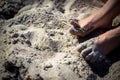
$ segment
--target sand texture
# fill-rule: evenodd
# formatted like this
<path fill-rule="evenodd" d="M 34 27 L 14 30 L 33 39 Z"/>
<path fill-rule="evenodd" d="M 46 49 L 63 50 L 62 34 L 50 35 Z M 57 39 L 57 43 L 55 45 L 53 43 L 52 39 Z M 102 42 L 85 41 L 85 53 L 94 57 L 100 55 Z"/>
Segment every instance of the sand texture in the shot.
<path fill-rule="evenodd" d="M 104 3 L 93 0 L 0 0 L 0 80 L 119 80 L 120 78 L 120 62 L 118 61 L 111 65 L 108 71 L 105 75 L 101 77 L 96 73 L 94 73 L 88 63 L 80 56 L 79 57 L 79 53 L 75 51 L 75 48 L 79 43 L 78 39 L 68 33 L 68 30 L 71 25 L 69 24 L 68 20 L 72 18 L 82 19 L 88 16 L 96 11 L 101 7 L 102 7 Z M 119 22 L 119 18 L 115 20 Z"/>

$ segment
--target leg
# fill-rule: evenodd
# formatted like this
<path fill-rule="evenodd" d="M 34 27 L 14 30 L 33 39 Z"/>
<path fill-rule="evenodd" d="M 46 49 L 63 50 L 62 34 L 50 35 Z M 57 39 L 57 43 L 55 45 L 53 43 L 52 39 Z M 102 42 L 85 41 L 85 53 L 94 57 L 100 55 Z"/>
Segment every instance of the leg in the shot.
<path fill-rule="evenodd" d="M 105 3 L 106 2 L 109 0 L 100 0 Z"/>
<path fill-rule="evenodd" d="M 120 45 L 120 26 L 118 27 L 103 34 L 99 36 L 98 43 L 98 47 L 99 45 L 101 49 L 104 53 L 106 55 L 109 53 L 111 53 L 109 52 L 115 48 Z"/>
<path fill-rule="evenodd" d="M 85 59 L 89 60 L 90 62 L 94 62 L 100 58 L 101 54 L 105 56 L 106 55 L 110 53 L 113 49 L 120 45 L 120 26 L 116 28 L 108 31 L 106 33 L 102 34 L 97 38 L 95 38 L 91 39 L 85 42 L 80 44 L 80 45 L 77 46 L 77 49 L 80 53 L 81 51 L 81 53 Z M 94 47 L 96 48 L 94 49 L 93 50 L 94 45 L 98 45 Z M 98 40 L 96 41 L 95 39 L 96 39 Z M 99 54 L 100 52 L 100 55 Z"/>
<path fill-rule="evenodd" d="M 84 36 L 91 32 L 97 28 L 106 28 L 111 25 L 114 18 L 120 13 L 120 9 L 119 4 L 120 6 L 120 0 L 108 0 L 106 4 L 98 11 L 92 15 L 82 20 L 80 20 L 77 22 L 80 27 L 84 29 L 87 28 L 85 29 L 89 28 L 89 30 L 88 30 L 84 33 L 82 33 L 74 30 L 76 29 L 75 26 L 76 28 L 76 23 L 75 23 L 71 20 L 70 22 L 72 23 L 73 27 L 69 30 L 71 34 L 79 36 Z"/>

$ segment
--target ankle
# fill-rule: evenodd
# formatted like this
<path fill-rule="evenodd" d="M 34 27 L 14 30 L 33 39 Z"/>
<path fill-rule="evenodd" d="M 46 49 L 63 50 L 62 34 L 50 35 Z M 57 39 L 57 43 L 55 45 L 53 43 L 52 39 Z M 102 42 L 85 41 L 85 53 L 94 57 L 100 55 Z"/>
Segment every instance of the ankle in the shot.
<path fill-rule="evenodd" d="M 107 44 L 109 40 L 110 39 L 106 36 L 102 35 L 98 37 L 98 39 L 97 44 L 105 56 L 106 55 L 110 52 L 108 50 L 109 46 L 108 48 Z"/>

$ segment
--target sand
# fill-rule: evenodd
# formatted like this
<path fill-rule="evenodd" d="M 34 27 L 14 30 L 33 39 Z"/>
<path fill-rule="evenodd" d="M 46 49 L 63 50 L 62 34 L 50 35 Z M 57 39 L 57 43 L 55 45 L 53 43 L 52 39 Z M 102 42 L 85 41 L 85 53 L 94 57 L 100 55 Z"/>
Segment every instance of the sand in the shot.
<path fill-rule="evenodd" d="M 71 25 L 69 24 L 68 20 L 72 18 L 82 19 L 88 16 L 96 11 L 105 4 L 99 1 L 91 0 L 24 0 L 0 0 L 0 54 L 0 80 L 119 80 L 120 78 L 120 70 L 119 65 L 120 67 L 120 62 L 118 61 L 111 65 L 109 69 L 107 70 L 110 71 L 101 77 L 99 74 L 93 72 L 89 64 L 80 56 L 79 57 L 79 53 L 75 51 L 75 48 L 79 43 L 78 39 L 68 33 L 68 30 Z M 115 22 L 119 22 L 119 18 L 115 20 L 117 21 Z"/>

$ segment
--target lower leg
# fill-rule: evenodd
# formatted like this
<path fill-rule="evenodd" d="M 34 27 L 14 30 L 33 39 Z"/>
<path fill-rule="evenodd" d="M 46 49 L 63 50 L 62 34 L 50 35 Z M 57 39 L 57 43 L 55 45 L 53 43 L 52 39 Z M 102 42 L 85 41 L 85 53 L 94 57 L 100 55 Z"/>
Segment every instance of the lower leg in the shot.
<path fill-rule="evenodd" d="M 99 36 L 98 43 L 97 43 L 99 47 L 100 45 L 101 50 L 105 53 L 105 55 L 109 53 L 111 53 L 109 52 L 115 48 L 120 45 L 120 26 L 118 27 L 103 34 Z"/>
<path fill-rule="evenodd" d="M 88 35 L 86 34 L 92 31 L 97 28 L 106 28 L 111 25 L 113 20 L 120 12 L 120 7 L 119 9 L 120 1 L 120 0 L 108 0 L 108 2 L 98 11 L 94 14 L 82 20 L 78 21 L 78 26 L 79 24 L 81 28 L 85 28 L 90 27 L 91 30 L 86 32 L 87 33 L 83 34 L 84 35 Z M 70 32 L 71 34 L 75 35 L 82 36 L 82 34 L 83 33 L 77 32 L 74 31 L 72 34 L 70 30 Z M 72 24 L 74 28 L 75 28 L 75 26 L 76 25 Z M 73 28 L 69 29 L 72 30 Z"/>
<path fill-rule="evenodd" d="M 106 27 L 110 24 L 108 23 L 112 23 L 112 20 L 120 13 L 120 9 L 119 4 L 120 6 L 120 1 L 118 0 L 108 0 L 106 4 L 98 11 L 92 15 L 87 18 L 86 18 L 81 21 L 79 21 L 80 26 L 83 27 L 87 27 L 87 22 L 88 24 L 91 23 L 91 25 L 97 28 L 98 27 Z"/>
<path fill-rule="evenodd" d="M 95 23 L 95 25 L 93 26 L 98 27 L 107 27 L 108 25 L 106 24 L 112 23 L 112 21 L 118 14 L 119 16 L 120 10 L 120 6 L 119 8 L 120 2 L 120 0 L 108 0 L 106 4 L 96 13 L 94 19 L 93 20 Z M 96 16 L 97 18 L 95 18 Z M 97 17 L 97 16 L 98 16 L 99 17 Z M 102 26 L 102 24 L 103 24 L 103 25 Z"/>

